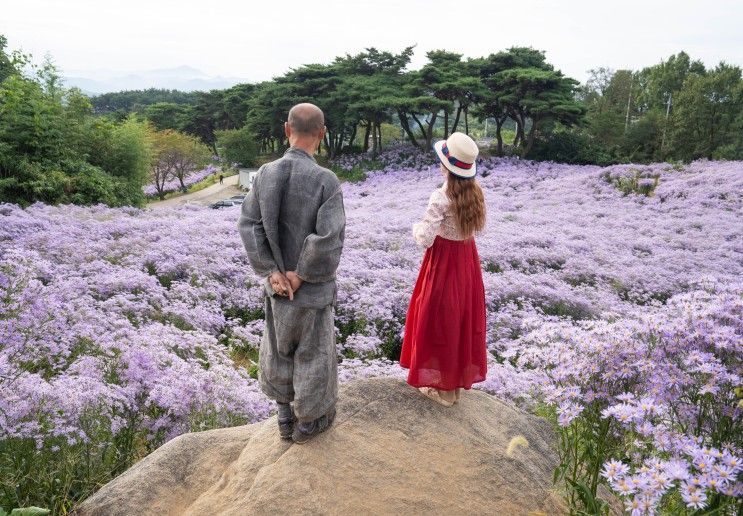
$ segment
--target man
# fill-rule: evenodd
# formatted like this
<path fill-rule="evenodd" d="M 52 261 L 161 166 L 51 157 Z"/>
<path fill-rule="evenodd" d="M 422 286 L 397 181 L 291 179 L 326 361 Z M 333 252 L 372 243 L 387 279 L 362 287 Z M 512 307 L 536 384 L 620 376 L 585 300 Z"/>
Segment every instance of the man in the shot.
<path fill-rule="evenodd" d="M 243 203 L 238 227 L 252 267 L 265 281 L 265 328 L 259 354 L 259 381 L 264 394 L 277 401 L 280 437 L 302 444 L 326 429 L 333 423 L 338 389 L 334 318 L 336 294 L 335 274 L 340 258 L 345 234 L 345 215 L 340 184 L 335 174 L 317 164 L 313 156 L 325 136 L 324 115 L 316 105 L 304 103 L 293 106 L 284 127 L 290 146 L 281 158 L 259 168 L 253 187 Z"/>

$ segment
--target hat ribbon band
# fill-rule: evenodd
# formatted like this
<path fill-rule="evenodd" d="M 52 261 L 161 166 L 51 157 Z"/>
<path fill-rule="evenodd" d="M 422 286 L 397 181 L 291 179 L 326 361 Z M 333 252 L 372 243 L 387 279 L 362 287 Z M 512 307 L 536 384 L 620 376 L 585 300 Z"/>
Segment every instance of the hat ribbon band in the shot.
<path fill-rule="evenodd" d="M 445 141 L 442 146 L 442 152 L 447 158 L 450 164 L 457 167 L 467 170 L 471 169 L 474 163 L 467 163 L 463 162 L 452 156 L 451 156 L 448 148 Z"/>

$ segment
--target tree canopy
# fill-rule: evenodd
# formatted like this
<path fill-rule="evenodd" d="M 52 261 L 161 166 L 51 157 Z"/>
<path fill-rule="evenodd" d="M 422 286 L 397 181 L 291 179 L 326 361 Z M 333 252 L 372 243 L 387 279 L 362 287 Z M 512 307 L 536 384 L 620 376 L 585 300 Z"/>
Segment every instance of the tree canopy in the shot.
<path fill-rule="evenodd" d="M 60 78 L 50 61 L 47 61 L 30 76 L 25 76 L 4 52 L 0 50 L 0 64 L 8 75 L 0 83 L 0 201 L 26 204 L 39 200 L 50 203 L 69 202 L 83 204 L 102 202 L 111 205 L 137 205 L 143 202 L 142 186 L 149 171 L 149 148 L 146 140 L 144 123 L 130 117 L 117 124 L 94 116 L 90 99 L 78 90 L 62 88 Z"/>
<path fill-rule="evenodd" d="M 682 51 L 654 66 L 635 71 L 596 68 L 584 86 L 564 75 L 547 61 L 545 52 L 528 47 L 514 47 L 479 58 L 464 58 L 461 54 L 442 49 L 427 52 L 427 61 L 419 70 L 408 69 L 415 47 L 408 47 L 397 53 L 371 48 L 355 54 L 342 55 L 326 64 L 309 64 L 295 68 L 272 80 L 179 97 L 176 92 L 153 90 L 115 94 L 93 101 L 94 107 L 129 102 L 129 110 L 145 116 L 157 129 L 175 129 L 196 135 L 217 153 L 216 133 L 240 128 L 240 135 L 252 135 L 260 153 L 276 153 L 287 145 L 282 125 L 291 106 L 304 101 L 316 103 L 326 114 L 327 135 L 322 147 L 330 159 L 344 152 L 369 151 L 375 154 L 382 148 L 382 124 L 395 124 L 404 138 L 417 147 L 429 149 L 434 138 L 445 138 L 454 130 L 470 134 L 475 123 L 477 134 L 494 137 L 493 151 L 500 156 L 507 153 L 539 159 L 565 159 L 580 163 L 601 163 L 708 157 L 741 157 L 740 110 L 737 100 L 740 88 L 739 67 L 722 64 L 711 71 Z M 490 135 L 483 134 L 483 121 L 493 124 Z M 691 137 L 693 144 L 682 142 Z"/>
<path fill-rule="evenodd" d="M 414 47 L 407 47 L 396 53 L 370 47 L 356 54 L 344 54 L 327 63 L 303 65 L 273 79 L 255 84 L 239 84 L 228 89 L 194 92 L 154 89 L 109 93 L 90 98 L 78 90 L 65 88 L 50 59 L 35 67 L 27 55 L 7 50 L 7 40 L 0 34 L 0 199 L 16 202 L 105 202 L 111 204 L 141 204 L 141 185 L 152 178 L 158 140 L 188 143 L 197 159 L 182 167 L 183 173 L 210 152 L 246 165 L 255 161 L 256 153 L 277 153 L 287 146 L 283 125 L 290 107 L 299 102 L 314 102 L 325 112 L 327 132 L 321 149 L 330 159 L 347 152 L 379 152 L 394 126 L 399 129 L 399 137 L 422 149 L 430 149 L 433 140 L 460 130 L 478 137 L 494 136 L 494 154 L 601 164 L 635 161 L 714 159 L 743 159 L 743 84 L 740 67 L 723 63 L 710 70 L 683 51 L 643 70 L 594 69 L 583 86 L 548 63 L 544 52 L 528 47 L 514 47 L 474 59 L 443 49 L 428 51 L 426 64 L 415 70 L 409 69 Z"/>
<path fill-rule="evenodd" d="M 713 69 L 708 69 L 699 61 L 692 60 L 686 52 L 680 52 L 657 64 L 638 71 L 598 69 L 591 71 L 591 77 L 580 93 L 587 109 L 585 133 L 604 149 L 610 161 L 658 161 L 674 159 L 687 161 L 699 158 L 743 159 L 743 106 L 740 99 L 743 86 L 740 67 L 721 63 Z"/>

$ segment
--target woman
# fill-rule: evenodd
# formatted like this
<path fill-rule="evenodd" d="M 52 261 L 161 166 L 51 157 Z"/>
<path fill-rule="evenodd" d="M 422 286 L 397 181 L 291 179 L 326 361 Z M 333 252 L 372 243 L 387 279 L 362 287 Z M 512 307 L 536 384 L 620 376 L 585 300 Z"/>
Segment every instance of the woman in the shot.
<path fill-rule="evenodd" d="M 413 226 L 413 235 L 418 244 L 427 248 L 408 309 L 400 365 L 410 369 L 407 382 L 427 396 L 447 407 L 459 401 L 461 389 L 470 389 L 473 383 L 485 380 L 487 367 L 485 336 L 485 302 L 481 267 L 474 236 L 485 227 L 485 209 L 483 192 L 475 178 L 478 147 L 468 135 L 456 131 L 445 141 L 436 142 L 434 148 L 441 162 L 441 170 L 446 179 L 444 185 L 432 193 L 424 220 Z"/>

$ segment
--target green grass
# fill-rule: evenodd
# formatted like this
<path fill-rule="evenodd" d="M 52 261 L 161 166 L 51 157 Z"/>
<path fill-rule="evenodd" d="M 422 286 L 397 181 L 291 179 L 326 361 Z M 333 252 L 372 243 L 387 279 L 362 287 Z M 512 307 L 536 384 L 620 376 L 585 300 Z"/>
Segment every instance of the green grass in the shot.
<path fill-rule="evenodd" d="M 230 356 L 236 368 L 243 368 L 247 370 L 250 377 L 254 379 L 258 379 L 259 365 L 259 361 L 258 350 L 246 348 L 233 348 L 230 352 Z"/>
<path fill-rule="evenodd" d="M 365 160 L 353 167 L 350 171 L 344 170 L 339 167 L 330 165 L 330 169 L 334 171 L 341 181 L 356 182 L 364 181 L 366 178 L 366 172 L 372 170 L 379 170 L 383 168 L 383 164 L 376 160 Z"/>
<path fill-rule="evenodd" d="M 349 172 L 336 167 L 331 168 L 342 182 L 360 182 L 366 180 L 366 171 L 359 166 L 357 166 L 352 168 Z"/>
<path fill-rule="evenodd" d="M 194 184 L 189 187 L 187 193 L 193 193 L 204 189 L 218 182 L 220 173 L 216 173 L 206 178 L 200 182 Z M 224 178 L 225 178 L 238 174 L 237 170 L 233 169 L 230 169 L 226 172 L 221 172 Z"/>

